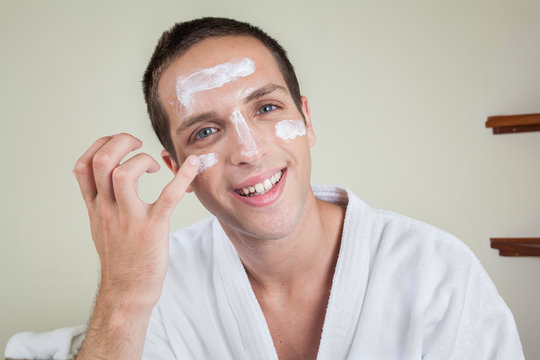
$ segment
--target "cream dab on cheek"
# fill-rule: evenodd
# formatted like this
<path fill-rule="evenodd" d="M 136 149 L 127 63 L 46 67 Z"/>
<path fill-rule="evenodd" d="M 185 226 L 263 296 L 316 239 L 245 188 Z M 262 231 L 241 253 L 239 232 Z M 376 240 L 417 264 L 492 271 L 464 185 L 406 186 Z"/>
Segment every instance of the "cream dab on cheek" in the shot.
<path fill-rule="evenodd" d="M 199 174 L 207 170 L 213 166 L 218 162 L 219 158 L 217 154 L 215 153 L 211 153 L 207 154 L 199 155 L 198 157 L 200 160 L 200 165 L 197 174 Z"/>
<path fill-rule="evenodd" d="M 255 64 L 253 60 L 249 58 L 243 58 L 234 60 L 195 72 L 191 74 L 187 77 L 178 79 L 176 83 L 176 95 L 181 105 L 190 108 L 192 101 L 192 95 L 199 92 L 221 87 L 226 84 L 234 81 L 241 77 L 245 77 L 251 75 L 255 70 Z"/>
<path fill-rule="evenodd" d="M 298 136 L 304 136 L 306 133 L 306 129 L 305 124 L 303 120 L 284 120 L 279 122 L 275 126 L 275 132 L 277 137 L 283 140 L 290 140 L 294 139 Z"/>

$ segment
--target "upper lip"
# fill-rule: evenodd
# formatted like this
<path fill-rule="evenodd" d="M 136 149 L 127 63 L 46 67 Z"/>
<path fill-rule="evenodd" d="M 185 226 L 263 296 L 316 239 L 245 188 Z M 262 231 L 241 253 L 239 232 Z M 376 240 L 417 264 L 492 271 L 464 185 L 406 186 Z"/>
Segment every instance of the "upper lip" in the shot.
<path fill-rule="evenodd" d="M 282 168 L 275 168 L 273 169 L 267 170 L 263 172 L 251 177 L 240 183 L 234 186 L 234 190 L 256 185 L 256 184 L 265 182 L 263 181 L 272 177 L 272 175 L 273 175 L 282 170 L 284 169 Z"/>

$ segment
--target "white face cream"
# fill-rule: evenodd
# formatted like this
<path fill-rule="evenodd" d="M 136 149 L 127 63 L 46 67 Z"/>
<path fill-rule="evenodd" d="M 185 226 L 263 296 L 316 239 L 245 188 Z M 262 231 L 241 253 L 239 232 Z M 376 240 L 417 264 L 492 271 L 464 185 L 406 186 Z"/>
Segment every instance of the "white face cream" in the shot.
<path fill-rule="evenodd" d="M 305 124 L 303 120 L 284 120 L 279 122 L 275 126 L 275 133 L 277 137 L 283 140 L 290 140 L 294 139 L 298 136 L 304 136 L 306 133 L 306 129 Z"/>
<path fill-rule="evenodd" d="M 215 153 L 208 153 L 210 154 L 205 154 L 198 156 L 200 160 L 200 166 L 197 174 L 199 174 L 213 166 L 218 162 L 219 158 L 217 154 Z"/>
<path fill-rule="evenodd" d="M 255 64 L 253 60 L 249 58 L 243 58 L 234 60 L 224 63 L 192 73 L 188 77 L 178 79 L 176 85 L 176 95 L 181 105 L 187 108 L 191 107 L 192 99 L 192 95 L 199 92 L 221 87 L 228 83 L 236 80 L 240 77 L 247 77 L 255 71 Z"/>
<path fill-rule="evenodd" d="M 252 133 L 240 111 L 237 109 L 235 109 L 232 114 L 230 118 L 235 127 L 235 129 L 240 140 L 240 141 L 244 147 L 243 155 L 249 157 L 254 155 L 258 153 L 257 145 Z"/>

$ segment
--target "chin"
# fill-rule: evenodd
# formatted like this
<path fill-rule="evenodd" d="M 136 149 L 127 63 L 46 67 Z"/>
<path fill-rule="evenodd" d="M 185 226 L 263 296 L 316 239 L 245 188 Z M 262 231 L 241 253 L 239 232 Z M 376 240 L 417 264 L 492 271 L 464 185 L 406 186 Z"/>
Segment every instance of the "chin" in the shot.
<path fill-rule="evenodd" d="M 235 233 L 242 234 L 255 239 L 264 240 L 277 240 L 285 238 L 294 232 L 300 220 L 301 211 L 299 214 L 282 213 L 278 215 L 266 216 L 262 219 L 252 218 L 247 221 L 239 219 L 234 216 L 229 217 L 217 216 L 223 228 L 229 236 Z"/>

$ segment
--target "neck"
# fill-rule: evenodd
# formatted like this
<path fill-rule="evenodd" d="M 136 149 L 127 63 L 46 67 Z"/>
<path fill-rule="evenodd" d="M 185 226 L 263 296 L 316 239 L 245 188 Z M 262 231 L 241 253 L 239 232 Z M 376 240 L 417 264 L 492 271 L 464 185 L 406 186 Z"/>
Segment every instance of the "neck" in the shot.
<path fill-rule="evenodd" d="M 303 291 L 307 287 L 330 287 L 338 255 L 345 209 L 335 205 L 316 199 L 310 190 L 305 206 L 302 218 L 292 233 L 284 238 L 276 240 L 269 240 L 257 239 L 237 234 L 228 234 L 237 250 L 244 265 L 253 288 L 263 292 L 274 293 L 290 294 L 294 291 Z"/>

